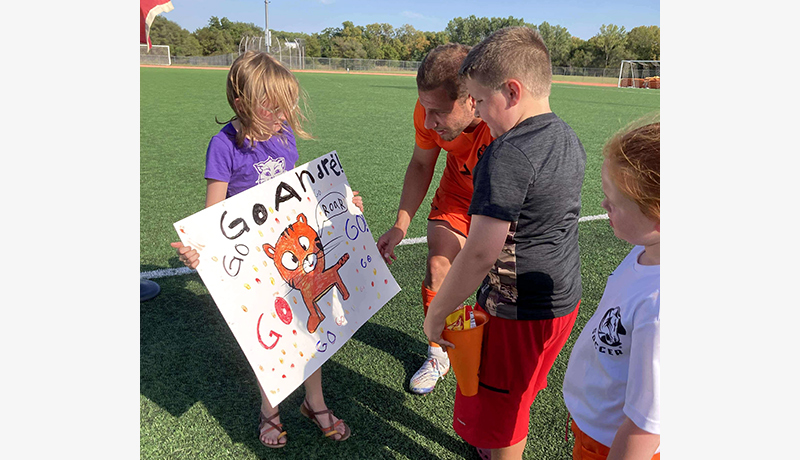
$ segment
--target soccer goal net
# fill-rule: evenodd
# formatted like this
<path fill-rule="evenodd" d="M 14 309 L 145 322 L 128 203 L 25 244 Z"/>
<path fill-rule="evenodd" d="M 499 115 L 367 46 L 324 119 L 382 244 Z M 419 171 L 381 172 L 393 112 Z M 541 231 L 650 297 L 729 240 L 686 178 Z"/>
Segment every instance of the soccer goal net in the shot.
<path fill-rule="evenodd" d="M 152 47 L 149 51 L 147 44 L 140 44 L 140 64 L 155 65 L 171 65 L 170 49 L 168 45 L 152 45 Z"/>
<path fill-rule="evenodd" d="M 618 82 L 618 87 L 623 88 L 629 87 L 634 88 L 639 88 L 660 89 L 660 61 L 656 60 L 622 60 Z"/>

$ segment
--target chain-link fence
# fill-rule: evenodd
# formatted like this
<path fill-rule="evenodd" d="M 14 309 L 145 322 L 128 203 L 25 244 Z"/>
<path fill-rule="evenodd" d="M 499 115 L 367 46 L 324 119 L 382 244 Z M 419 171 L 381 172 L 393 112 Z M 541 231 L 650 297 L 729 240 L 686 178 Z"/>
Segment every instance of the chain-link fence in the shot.
<path fill-rule="evenodd" d="M 230 53 L 226 54 L 209 56 L 172 56 L 172 65 L 203 66 L 214 66 L 227 67 L 231 66 L 234 60 L 238 57 L 238 53 Z"/>
<path fill-rule="evenodd" d="M 419 67 L 420 61 L 378 60 L 372 59 L 357 59 L 318 57 L 301 57 L 299 51 L 288 52 L 285 48 L 280 50 L 272 48 L 270 54 L 288 68 L 294 70 L 303 69 L 307 70 L 391 73 L 408 73 L 415 74 Z M 566 77 L 570 80 L 583 80 L 587 81 L 604 79 L 610 82 L 616 83 L 619 75 L 619 68 L 554 67 L 552 69 L 554 80 L 558 80 L 560 76 Z M 171 65 L 202 66 L 210 66 L 229 67 L 238 56 L 238 52 L 220 55 L 210 56 L 171 56 Z M 143 56 L 141 63 L 146 63 Z"/>

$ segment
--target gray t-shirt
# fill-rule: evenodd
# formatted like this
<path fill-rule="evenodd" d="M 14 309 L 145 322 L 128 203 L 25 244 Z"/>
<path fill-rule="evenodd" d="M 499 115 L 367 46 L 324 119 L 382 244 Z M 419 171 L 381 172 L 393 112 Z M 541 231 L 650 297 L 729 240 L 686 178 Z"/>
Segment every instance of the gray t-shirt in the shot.
<path fill-rule="evenodd" d="M 477 300 L 491 315 L 509 319 L 531 320 L 561 317 L 573 312 L 582 295 L 578 238 L 578 221 L 581 203 L 581 193 L 586 161 L 585 150 L 573 130 L 554 113 L 547 113 L 527 119 L 492 142 L 473 170 L 474 189 L 469 215 L 481 215 L 512 222 L 503 250 L 478 291 Z"/>

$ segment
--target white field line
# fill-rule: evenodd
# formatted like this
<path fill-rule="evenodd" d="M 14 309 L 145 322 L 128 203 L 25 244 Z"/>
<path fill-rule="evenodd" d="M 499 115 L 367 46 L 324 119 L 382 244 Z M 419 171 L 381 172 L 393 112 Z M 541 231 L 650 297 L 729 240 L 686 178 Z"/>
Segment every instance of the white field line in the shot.
<path fill-rule="evenodd" d="M 173 268 L 161 269 L 140 273 L 140 279 L 155 279 L 173 276 L 183 275 L 192 273 L 196 271 L 187 267 L 181 267 L 179 268 Z M 408 238 L 401 241 L 397 246 L 418 244 L 426 242 L 426 236 L 413 238 Z M 587 216 L 579 218 L 579 223 L 583 222 L 608 219 L 608 214 L 600 214 L 602 215 Z"/>

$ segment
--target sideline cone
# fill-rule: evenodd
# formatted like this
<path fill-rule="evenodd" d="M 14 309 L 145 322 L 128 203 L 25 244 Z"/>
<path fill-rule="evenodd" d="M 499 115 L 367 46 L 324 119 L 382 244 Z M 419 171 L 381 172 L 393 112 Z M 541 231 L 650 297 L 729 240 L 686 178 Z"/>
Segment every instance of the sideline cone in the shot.
<path fill-rule="evenodd" d="M 457 382 L 463 396 L 475 396 L 478 391 L 479 373 L 483 332 L 483 325 L 489 321 L 489 315 L 483 311 L 474 309 L 476 327 L 459 331 L 454 331 L 446 329 L 442 331 L 442 337 L 455 345 L 455 348 L 447 348 L 447 353 L 456 376 Z"/>

